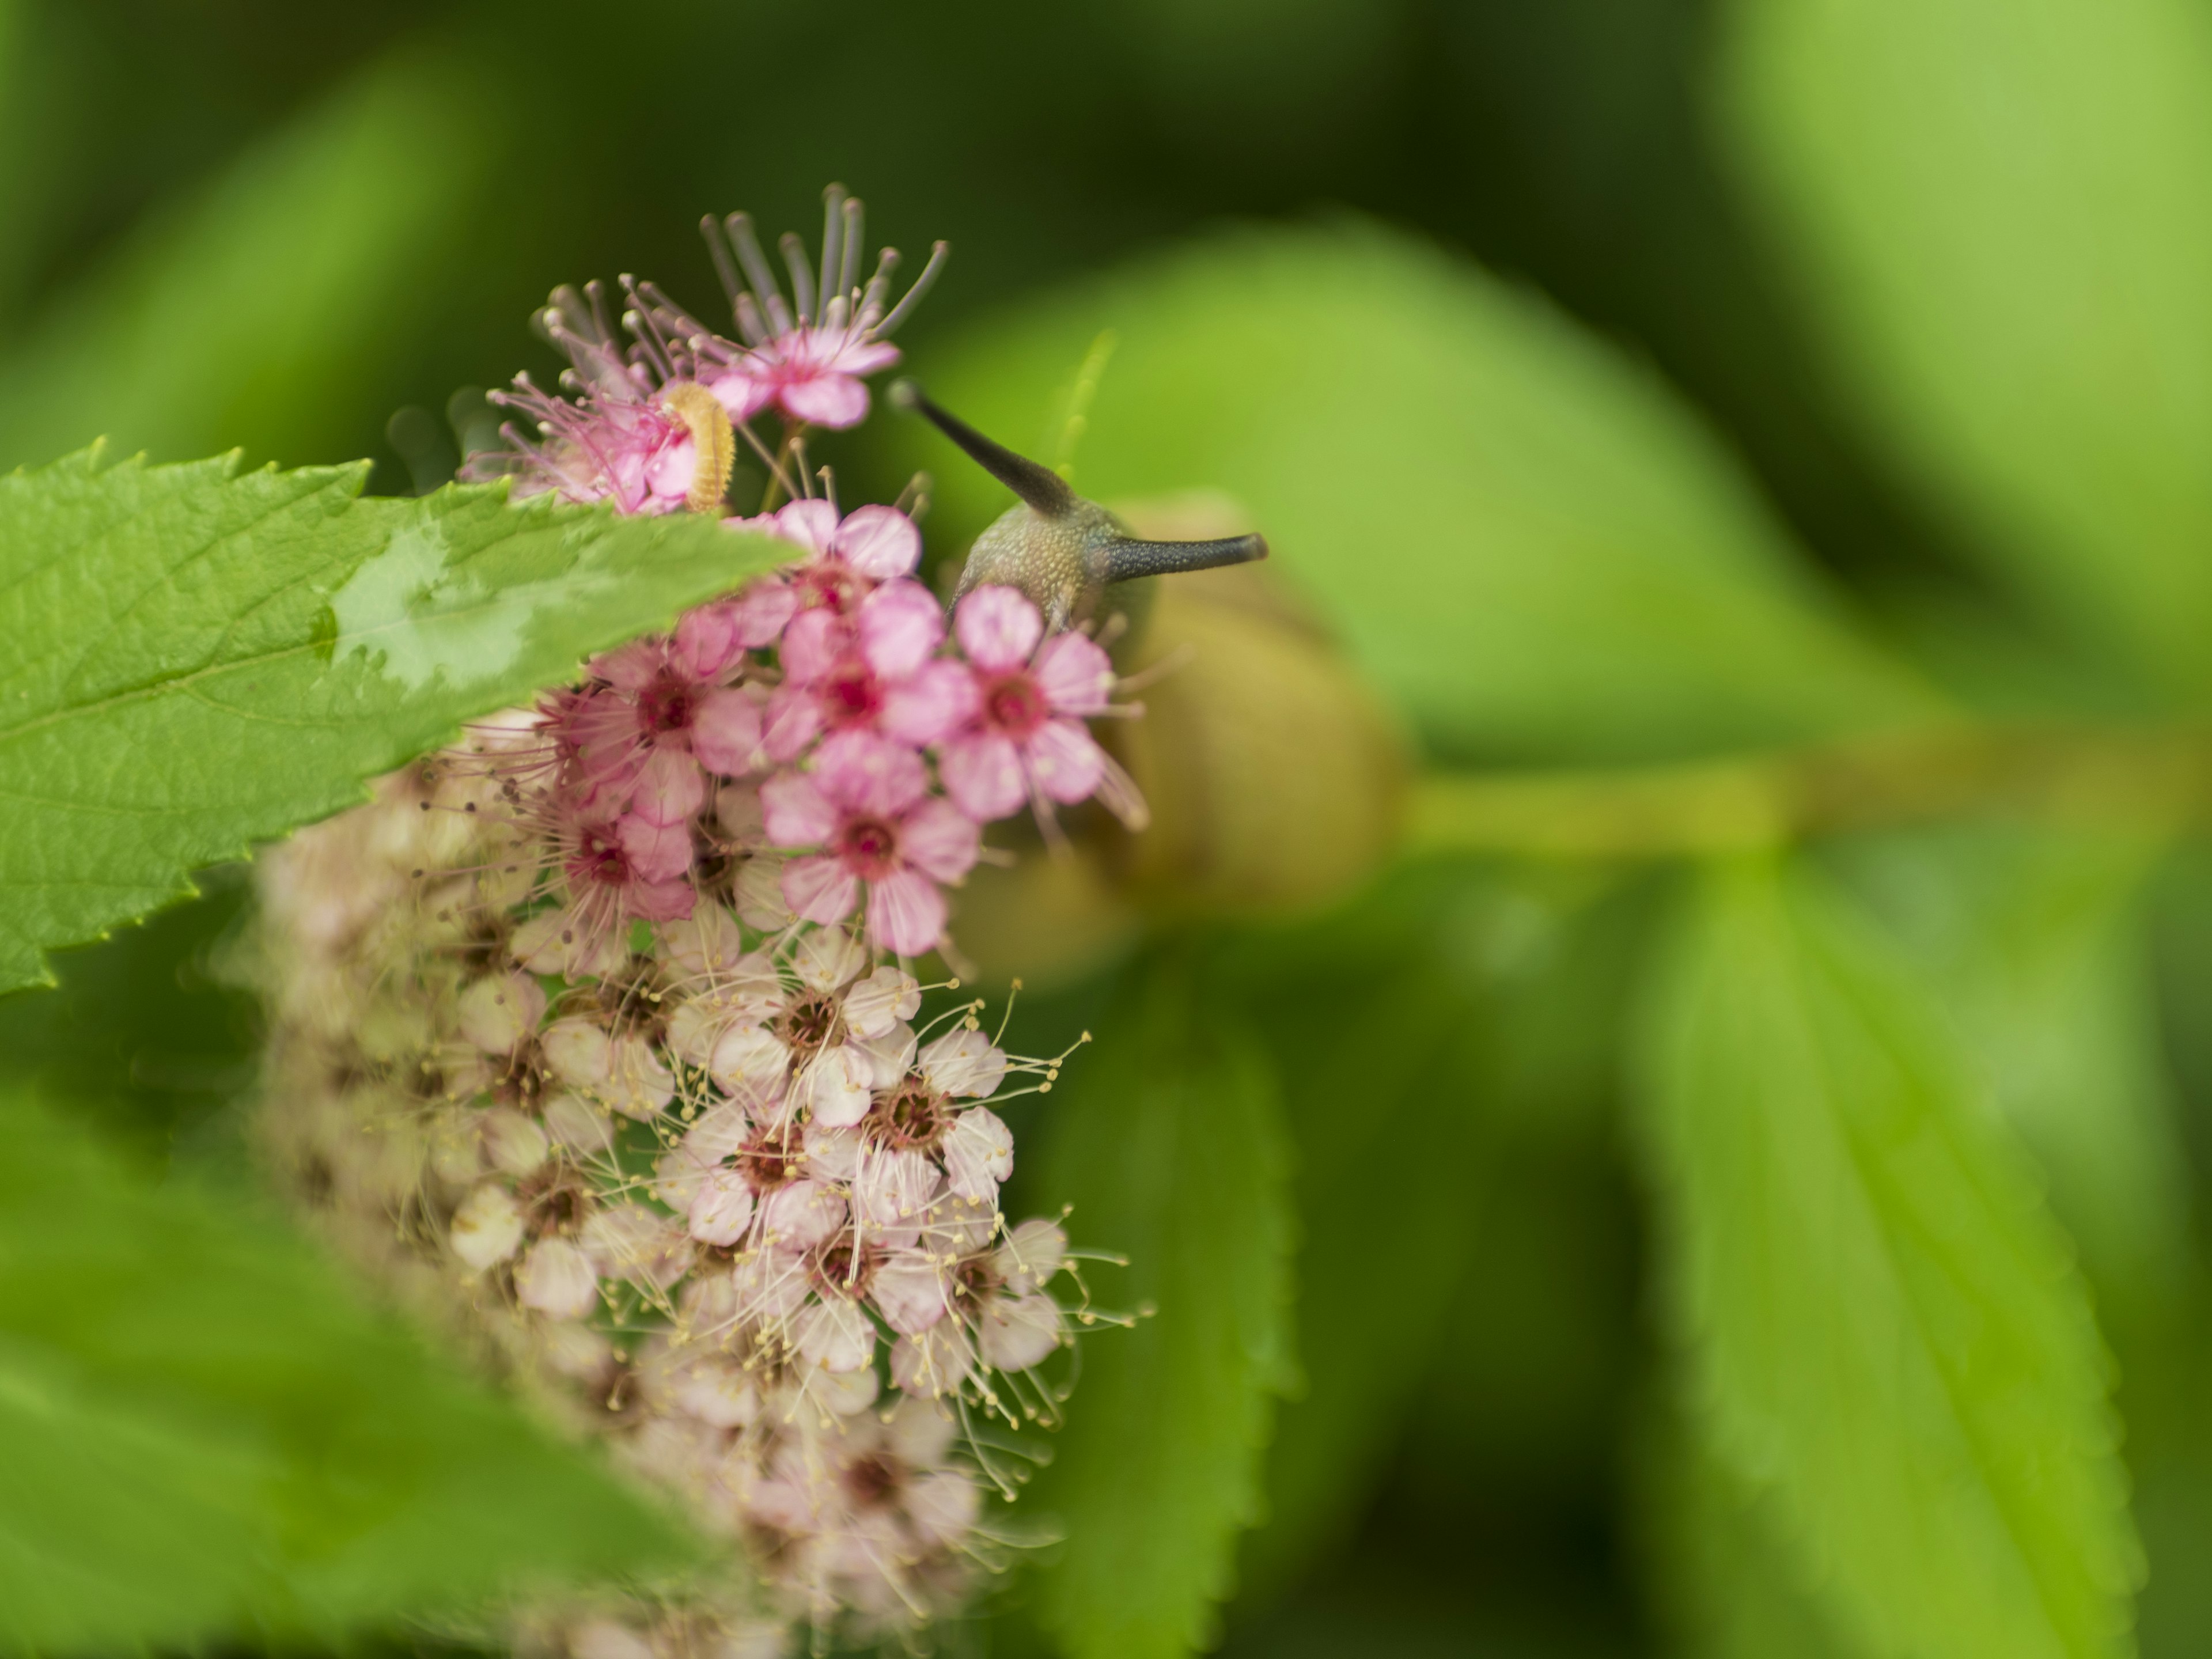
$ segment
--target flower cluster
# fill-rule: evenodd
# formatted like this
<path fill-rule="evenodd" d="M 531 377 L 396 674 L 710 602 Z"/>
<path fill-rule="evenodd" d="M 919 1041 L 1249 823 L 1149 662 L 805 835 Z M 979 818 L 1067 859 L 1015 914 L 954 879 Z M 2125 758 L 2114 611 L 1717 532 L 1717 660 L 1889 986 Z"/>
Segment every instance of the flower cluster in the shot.
<path fill-rule="evenodd" d="M 890 362 L 889 256 L 866 289 L 854 289 L 859 207 L 835 191 L 819 284 L 787 241 L 798 300 L 786 303 L 742 219 L 730 231 L 750 287 L 731 279 L 741 343 L 713 338 L 647 285 L 635 285 L 619 346 L 598 290 L 559 292 L 540 321 L 572 361 L 560 398 L 520 382 L 507 400 L 537 423 L 474 471 L 627 512 L 708 511 L 789 544 L 786 563 L 652 636 L 592 659 L 578 683 L 471 729 L 463 745 L 387 780 L 372 804 L 299 836 L 264 860 L 257 975 L 272 1006 L 266 1138 L 297 1189 L 407 1300 L 456 1328 L 735 1541 L 729 1575 L 673 1602 L 525 1617 L 517 1631 L 580 1659 L 713 1649 L 730 1658 L 781 1650 L 793 1625 L 869 1638 L 911 1630 L 953 1607 L 1005 1538 L 984 1499 L 1014 1485 L 975 1429 L 1054 1419 L 1059 1396 L 1041 1370 L 1092 1312 L 1057 1221 L 1008 1222 L 998 1203 L 1015 1151 L 995 1103 L 1051 1088 L 1060 1060 L 1012 1056 L 915 958 L 948 947 L 946 892 L 978 860 L 984 823 L 1097 798 L 1133 821 L 1142 806 L 1086 725 L 1109 711 L 1116 679 L 1104 650 L 1079 632 L 1053 635 L 1019 592 L 984 586 L 946 613 L 915 577 L 921 539 L 907 513 L 803 494 L 805 428 L 857 421 L 867 406 L 860 376 Z M 726 511 L 733 431 L 803 491 L 749 518 Z M 744 424 L 772 407 L 787 424 L 773 450 Z"/>

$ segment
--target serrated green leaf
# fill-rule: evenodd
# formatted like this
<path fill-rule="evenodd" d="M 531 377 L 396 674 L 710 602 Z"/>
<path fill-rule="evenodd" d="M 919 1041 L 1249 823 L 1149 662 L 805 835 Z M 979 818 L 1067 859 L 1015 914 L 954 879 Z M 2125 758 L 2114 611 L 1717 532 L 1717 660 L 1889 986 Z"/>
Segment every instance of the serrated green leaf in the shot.
<path fill-rule="evenodd" d="M 2079 1279 L 2014 1152 L 1969 1093 L 1961 1066 L 1925 1018 L 1925 990 L 1812 876 L 1759 861 L 1706 876 L 1660 980 L 1646 1073 L 1643 1127 L 1658 1181 L 1674 1327 L 1686 1352 L 1700 1427 L 1726 1468 L 1756 1493 L 1771 1495 L 1838 1630 L 1877 1654 L 2082 1659 L 2131 1652 L 2129 1596 L 2142 1574 L 2107 1395 L 2111 1370 Z"/>
<path fill-rule="evenodd" d="M 1990 568 L 2014 580 L 2057 623 L 2136 661 L 2148 678 L 2201 701 L 2212 689 L 2212 566 L 2202 556 L 2212 528 L 2212 17 L 2188 0 L 1740 0 L 1719 85 L 1745 175 L 1796 264 L 1832 358 L 1873 440 L 1967 532 Z"/>
<path fill-rule="evenodd" d="M 1680 753 L 1895 721 L 1927 712 L 1934 700 L 1911 675 L 1850 633 L 1731 458 L 1676 396 L 1536 298 L 1402 237 L 1356 227 L 1237 234 L 1202 242 L 1008 319 L 922 366 L 939 401 L 1006 441 L 1052 456 L 1060 445 L 1054 379 L 1073 373 L 1101 329 L 1115 336 L 1078 453 L 1078 487 L 1105 501 L 1194 489 L 1229 492 L 1268 536 L 1279 569 L 1316 596 L 1369 673 L 1409 710 L 1435 747 L 1456 755 L 1617 757 Z M 915 436 L 913 457 L 932 467 L 940 507 L 973 530 L 1006 501 L 969 464 Z"/>
<path fill-rule="evenodd" d="M 1165 952 L 1137 965 L 1101 1026 L 1102 1038 L 1049 1098 L 1056 1125 L 1048 1152 L 1046 1189 L 1074 1206 L 1068 1224 L 1079 1245 L 1127 1253 L 1131 1268 L 1096 1270 L 1103 1304 L 1157 1309 L 1130 1330 L 1097 1329 L 1083 1337 L 1081 1381 L 1046 1475 L 1024 1501 L 1060 1517 L 1068 1534 L 1063 1553 L 1040 1586 L 1040 1614 L 1072 1659 L 1176 1659 L 1211 1640 L 1214 1607 L 1229 1594 L 1237 1534 L 1259 1516 L 1260 1468 L 1275 1397 L 1290 1380 L 1290 1192 L 1276 1085 L 1260 1051 L 1231 1012 L 1204 996 L 1191 962 Z"/>
<path fill-rule="evenodd" d="M 145 1187 L 90 1139 L 12 1088 L 0 1097 L 0 1649 L 46 1651 L 313 1634 L 467 1604 L 526 1580 L 611 1573 L 681 1561 L 684 1540 L 579 1455 L 557 1447 L 506 1405 L 434 1362 L 416 1341 L 362 1310 L 341 1280 L 288 1230 L 230 1201 L 219 1206 L 186 1187 Z"/>
<path fill-rule="evenodd" d="M 2136 1307 L 2172 1298 L 2186 1277 L 2190 1227 L 2187 1163 L 2156 1018 L 2142 895 L 2162 848 L 2154 836 L 1973 823 L 1867 838 L 1837 849 L 1840 861 L 1942 998 L 1978 1081 L 2039 1162 L 2057 1214 L 2079 1243 L 2102 1296 Z"/>
<path fill-rule="evenodd" d="M 40 981 L 46 948 L 82 941 L 188 892 L 186 873 L 362 799 L 361 781 L 436 744 L 459 725 L 570 676 L 585 654 L 646 630 L 788 554 L 779 544 L 694 517 L 647 520 L 538 505 L 512 508 L 499 489 L 448 489 L 417 501 L 359 498 L 361 466 L 238 474 L 234 460 L 101 469 L 95 452 L 0 480 L 0 630 L 17 644 L 0 681 L 0 989 Z"/>
<path fill-rule="evenodd" d="M 125 453 L 143 447 L 165 461 L 242 445 L 256 457 L 296 462 L 346 450 L 362 428 L 362 410 L 331 388 L 359 386 L 406 326 L 420 326 L 441 255 L 460 237 L 507 142 L 484 87 L 449 64 L 411 55 L 373 68 L 246 153 L 207 190 L 161 210 L 33 326 L 0 369 L 0 466 L 39 461 L 106 436 Z"/>

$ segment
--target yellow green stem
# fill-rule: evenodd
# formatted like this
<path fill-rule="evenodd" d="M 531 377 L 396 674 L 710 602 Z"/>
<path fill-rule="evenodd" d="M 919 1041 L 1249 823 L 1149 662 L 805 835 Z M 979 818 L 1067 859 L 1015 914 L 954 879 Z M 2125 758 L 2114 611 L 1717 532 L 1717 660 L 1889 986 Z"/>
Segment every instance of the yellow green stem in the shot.
<path fill-rule="evenodd" d="M 1706 761 L 1592 769 L 1425 775 L 1414 786 L 1407 808 L 1407 845 L 1413 851 L 1460 850 L 1577 857 L 1644 858 L 1705 854 L 1765 848 L 1826 833 L 1987 812 L 2054 822 L 2168 828 L 2212 820 L 2212 731 L 2200 727 L 1963 723 L 1878 734 L 1836 744 Z"/>

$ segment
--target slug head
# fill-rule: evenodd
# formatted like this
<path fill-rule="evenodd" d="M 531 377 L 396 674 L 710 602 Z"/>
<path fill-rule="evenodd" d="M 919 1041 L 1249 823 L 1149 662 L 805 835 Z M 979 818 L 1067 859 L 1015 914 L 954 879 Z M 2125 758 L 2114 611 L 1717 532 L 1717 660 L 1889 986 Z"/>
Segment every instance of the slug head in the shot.
<path fill-rule="evenodd" d="M 979 536 L 963 568 L 955 598 L 986 584 L 1014 586 L 1037 605 L 1053 632 L 1091 620 L 1101 613 L 1109 589 L 1136 579 L 1248 562 L 1267 556 L 1266 540 L 1255 534 L 1207 541 L 1170 542 L 1139 538 L 1103 507 L 1079 497 L 1057 473 L 994 442 L 931 402 L 912 381 L 901 380 L 889 389 L 892 403 L 922 415 L 1021 500 Z"/>

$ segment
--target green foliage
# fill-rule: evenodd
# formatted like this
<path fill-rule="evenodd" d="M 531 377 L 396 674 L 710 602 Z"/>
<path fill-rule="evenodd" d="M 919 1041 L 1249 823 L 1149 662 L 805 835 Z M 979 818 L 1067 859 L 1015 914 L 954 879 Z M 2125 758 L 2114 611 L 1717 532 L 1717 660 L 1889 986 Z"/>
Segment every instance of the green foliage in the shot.
<path fill-rule="evenodd" d="M 1341 228 L 1219 237 L 1057 299 L 933 359 L 930 388 L 941 402 L 1004 441 L 1050 457 L 1059 446 L 1051 375 L 1073 373 L 1101 329 L 1116 337 L 1079 453 L 1079 486 L 1108 502 L 1197 489 L 1226 490 L 1268 535 L 1280 568 L 1320 603 L 1374 679 L 1396 696 L 1440 751 L 1570 758 L 1683 753 L 1892 722 L 1931 712 L 1933 696 L 1848 629 L 1722 447 L 1665 388 L 1535 298 L 1377 228 Z M 1006 502 L 969 465 L 916 442 L 957 523 L 973 530 Z"/>
<path fill-rule="evenodd" d="M 1668 1245 L 1670 1315 L 1689 1361 L 1698 1425 L 1729 1474 L 1765 1498 L 1838 1626 L 1876 1653 L 2094 1656 L 2130 1651 L 2128 1596 L 2141 1573 L 2106 1394 L 2109 1367 L 2081 1287 L 2014 1156 L 1981 1115 L 1910 973 L 1811 874 L 1759 862 L 1715 871 L 1701 883 L 1664 974 L 1653 1018 L 1644 1118 Z"/>
<path fill-rule="evenodd" d="M 100 469 L 94 452 L 0 481 L 0 538 L 9 581 L 0 595 L 0 629 L 21 643 L 0 693 L 0 988 L 39 981 L 46 948 L 83 940 L 187 892 L 186 872 L 362 799 L 361 781 L 433 747 L 459 725 L 565 678 L 586 653 L 637 634 L 775 561 L 780 544 L 696 520 L 618 521 L 603 514 L 507 507 L 502 489 L 452 489 L 417 501 L 359 498 L 360 467 L 239 474 L 233 461 Z"/>
<path fill-rule="evenodd" d="M 1172 949 L 1150 956 L 1131 972 L 1106 1015 L 1114 1040 L 1081 1055 L 1048 1103 L 1056 1122 L 1047 1152 L 1047 1189 L 1073 1206 L 1068 1226 L 1079 1245 L 1127 1254 L 1129 1270 L 1092 1269 L 1102 1305 L 1149 1310 L 1132 1330 L 1097 1329 L 1083 1340 L 1081 1386 L 1049 1469 L 1024 1501 L 1061 1519 L 1068 1534 L 1060 1559 L 1040 1588 L 1040 1613 L 1071 1659 L 1172 1659 L 1209 1644 L 1216 1605 L 1229 1594 L 1237 1534 L 1261 1516 L 1260 1468 L 1277 1396 L 1291 1382 L 1291 1194 L 1277 1081 L 1231 1009 L 1210 997 L 1199 964 Z"/>
<path fill-rule="evenodd" d="M 167 460 L 241 446 L 259 458 L 298 461 L 327 457 L 354 419 L 320 394 L 323 385 L 357 381 L 410 321 L 416 298 L 483 191 L 501 141 L 482 91 L 447 64 L 409 58 L 380 66 L 232 168 L 210 189 L 147 224 L 90 280 L 45 314 L 0 370 L 0 466 L 41 461 L 104 436 L 125 453 L 142 447 Z"/>
<path fill-rule="evenodd" d="M 2136 663 L 2147 678 L 2200 702 L 2212 690 L 2212 568 L 2203 555 L 2212 526 L 2212 18 L 2191 0 L 1736 0 L 1723 95 L 1745 173 L 1803 278 L 1800 286 L 1868 432 L 1930 499 L 1965 526 L 1990 568 L 2018 582 L 2054 619 Z"/>
<path fill-rule="evenodd" d="M 219 1206 L 186 1188 L 151 1188 L 27 1094 L 12 1088 L 0 1102 L 0 1647 L 32 1652 L 331 1634 L 345 1626 L 462 1605 L 531 1579 L 582 1578 L 680 1562 L 688 1546 L 611 1481 L 357 1306 L 344 1285 L 285 1230 L 232 1203 Z"/>
<path fill-rule="evenodd" d="M 2125 1304 L 2171 1299 L 2187 1275 L 2190 1193 L 2177 1107 L 2155 1019 L 2143 898 L 2164 841 L 2151 835 L 1975 823 L 1867 838 L 1838 848 L 1838 860 L 1923 969 L 1925 982 L 1940 993 L 1982 1088 L 2039 1160 L 2057 1213 L 2081 1248 L 2102 1297 Z"/>

